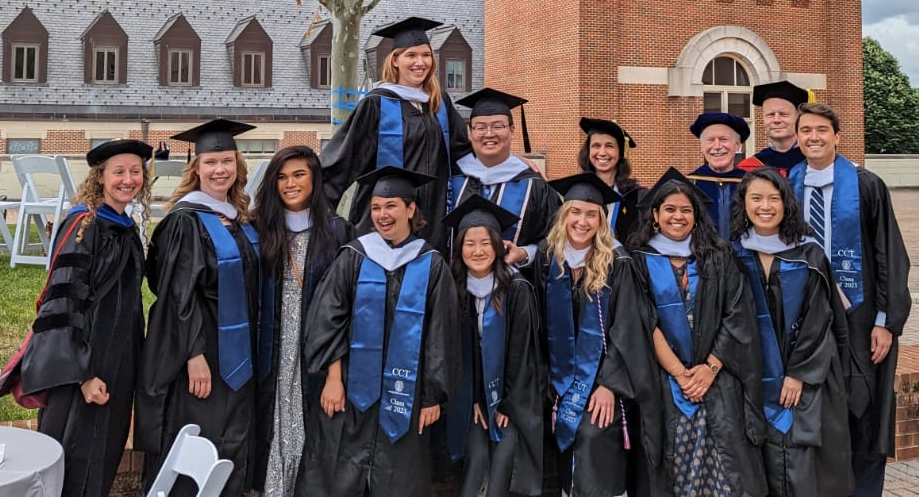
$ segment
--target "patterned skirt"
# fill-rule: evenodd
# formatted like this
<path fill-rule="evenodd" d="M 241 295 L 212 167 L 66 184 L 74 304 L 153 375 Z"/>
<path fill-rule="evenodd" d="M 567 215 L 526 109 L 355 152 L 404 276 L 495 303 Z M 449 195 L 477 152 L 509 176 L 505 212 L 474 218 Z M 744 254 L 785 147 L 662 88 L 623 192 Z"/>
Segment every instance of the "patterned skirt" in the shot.
<path fill-rule="evenodd" d="M 701 406 L 690 420 L 680 413 L 674 436 L 674 455 L 672 471 L 673 483 L 672 491 L 674 495 L 683 497 L 732 495 L 729 482 L 716 446 L 707 429 L 707 413 L 704 405 Z"/>

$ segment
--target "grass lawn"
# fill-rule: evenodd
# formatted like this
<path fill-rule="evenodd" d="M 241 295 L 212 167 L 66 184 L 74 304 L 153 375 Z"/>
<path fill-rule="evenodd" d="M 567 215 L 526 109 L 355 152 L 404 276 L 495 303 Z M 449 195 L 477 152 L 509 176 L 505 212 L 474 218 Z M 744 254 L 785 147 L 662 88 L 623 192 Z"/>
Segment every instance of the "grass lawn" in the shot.
<path fill-rule="evenodd" d="M 17 264 L 17 268 L 9 268 L 9 252 L 0 252 L 0 314 L 0 361 L 5 365 L 7 360 L 19 346 L 35 318 L 35 302 L 45 282 L 46 274 L 43 266 Z M 22 408 L 16 404 L 11 396 L 5 396 L 0 401 L 0 421 L 35 418 L 37 411 Z M 145 282 L 142 287 L 145 311 L 145 315 L 154 299 Z"/>

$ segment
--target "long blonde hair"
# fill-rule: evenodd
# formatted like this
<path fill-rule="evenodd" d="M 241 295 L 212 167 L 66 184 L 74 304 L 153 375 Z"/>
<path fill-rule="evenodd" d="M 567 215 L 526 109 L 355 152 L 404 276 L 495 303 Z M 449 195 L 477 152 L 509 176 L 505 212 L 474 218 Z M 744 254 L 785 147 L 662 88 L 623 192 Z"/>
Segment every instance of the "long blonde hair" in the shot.
<path fill-rule="evenodd" d="M 438 112 L 442 103 L 441 88 L 437 75 L 437 64 L 433 49 L 431 49 L 432 57 L 432 64 L 429 73 L 422 84 L 422 89 L 429 97 L 429 108 L 432 115 Z M 399 69 L 393 65 L 394 59 L 406 51 L 409 47 L 401 47 L 393 50 L 387 55 L 383 63 L 382 80 L 385 82 L 398 84 L 399 80 Z M 430 44 L 425 46 L 431 48 Z"/>
<path fill-rule="evenodd" d="M 85 205 L 91 214 L 84 217 L 78 230 L 75 239 L 78 243 L 82 241 L 85 229 L 91 224 L 95 217 L 95 210 L 104 204 L 103 186 L 101 182 L 104 170 L 108 163 L 108 159 L 100 165 L 90 167 L 89 173 L 80 184 L 72 201 L 72 205 Z M 134 203 L 140 203 L 142 207 L 140 228 L 145 235 L 149 225 L 149 208 L 151 201 L 151 183 L 149 170 L 143 165 L 143 180 L 140 190 L 134 199 Z"/>
<path fill-rule="evenodd" d="M 599 226 L 585 261 L 583 279 L 588 295 L 598 293 L 606 286 L 613 259 L 613 239 L 609 224 L 601 206 Z M 558 211 L 555 221 L 547 236 L 548 253 L 554 256 L 559 267 L 564 269 L 564 251 L 567 238 L 566 229 L 566 222 L 567 216 L 572 207 L 573 201 L 566 201 Z"/>
<path fill-rule="evenodd" d="M 247 182 L 248 169 L 242 154 L 237 150 L 235 152 L 237 166 L 236 171 L 236 180 L 227 195 L 227 202 L 233 205 L 237 211 L 237 220 L 242 223 L 248 222 L 248 211 L 250 199 L 245 192 L 245 186 Z M 197 155 L 184 167 L 182 178 L 172 195 L 171 199 L 166 204 L 166 209 L 171 209 L 182 197 L 191 192 L 200 189 L 200 179 L 197 173 L 201 155 Z"/>

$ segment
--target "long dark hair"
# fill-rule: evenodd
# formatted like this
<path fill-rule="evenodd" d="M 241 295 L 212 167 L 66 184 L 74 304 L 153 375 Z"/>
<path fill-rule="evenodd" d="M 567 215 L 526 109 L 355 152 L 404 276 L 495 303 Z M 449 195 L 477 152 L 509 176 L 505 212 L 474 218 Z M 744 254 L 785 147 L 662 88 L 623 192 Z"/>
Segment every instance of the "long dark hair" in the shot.
<path fill-rule="evenodd" d="M 637 186 L 637 181 L 631 178 L 632 169 L 629 161 L 625 156 L 625 152 L 624 147 L 628 145 L 615 138 L 619 149 L 619 159 L 614 168 L 614 182 L 619 191 L 623 193 L 627 192 Z M 579 152 L 578 159 L 578 163 L 582 171 L 596 173 L 596 169 L 589 160 L 591 137 L 597 134 L 606 134 L 604 133 L 588 133 L 586 138 Z"/>
<path fill-rule="evenodd" d="M 772 184 L 780 193 L 784 209 L 783 217 L 779 225 L 779 239 L 786 244 L 793 244 L 801 242 L 813 233 L 812 229 L 804 220 L 802 211 L 793 190 L 785 177 L 776 169 L 772 167 L 761 167 L 746 173 L 732 199 L 730 235 L 731 240 L 738 240 L 745 234 L 750 225 L 750 221 L 745 211 L 745 199 L 750 183 L 756 179 L 762 179 Z"/>
<path fill-rule="evenodd" d="M 707 210 L 701 199 L 690 185 L 678 180 L 670 180 L 649 195 L 653 195 L 650 204 L 650 208 L 643 212 L 638 228 L 629 238 L 628 243 L 630 250 L 635 250 L 645 245 L 659 231 L 655 226 L 653 213 L 659 210 L 661 205 L 666 198 L 674 194 L 684 194 L 689 200 L 693 208 L 694 223 L 690 248 L 693 254 L 700 263 L 704 265 L 705 261 L 713 252 L 728 249 L 727 244 L 721 239 L 708 215 Z"/>
<path fill-rule="evenodd" d="M 502 312 L 503 302 L 513 278 L 512 272 L 504 260 L 504 243 L 500 235 L 491 228 L 485 227 L 489 235 L 489 239 L 495 253 L 495 259 L 492 266 L 495 284 L 491 299 L 492 305 L 498 313 Z M 452 251 L 451 268 L 457 289 L 461 310 L 465 316 L 469 312 L 467 308 L 468 294 L 466 286 L 468 269 L 463 260 L 462 249 L 464 238 L 469 228 L 459 231 L 454 240 Z"/>
<path fill-rule="evenodd" d="M 290 146 L 280 150 L 269 161 L 262 181 L 255 196 L 255 205 L 252 211 L 253 223 L 259 236 L 262 263 L 270 275 L 278 279 L 282 277 L 286 261 L 289 257 L 289 251 L 285 218 L 285 207 L 280 198 L 278 188 L 277 177 L 282 166 L 289 160 L 298 159 L 305 160 L 310 170 L 312 183 L 312 192 L 307 205 L 311 212 L 312 224 L 306 259 L 306 269 L 317 263 L 323 264 L 329 262 L 335 255 L 338 245 L 333 236 L 330 219 L 334 216 L 323 192 L 323 180 L 321 164 L 315 152 L 307 146 Z"/>

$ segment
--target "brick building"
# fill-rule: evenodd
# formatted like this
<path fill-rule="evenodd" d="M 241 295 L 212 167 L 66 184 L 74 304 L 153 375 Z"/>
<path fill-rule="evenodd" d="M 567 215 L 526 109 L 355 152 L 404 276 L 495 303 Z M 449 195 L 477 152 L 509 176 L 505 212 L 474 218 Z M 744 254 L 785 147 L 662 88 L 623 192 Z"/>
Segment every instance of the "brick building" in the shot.
<path fill-rule="evenodd" d="M 766 145 L 759 109 L 751 105 L 752 85 L 784 79 L 815 90 L 818 100 L 829 104 L 841 115 L 840 153 L 861 162 L 864 149 L 862 87 L 861 8 L 860 0 L 680 0 L 641 2 L 610 0 L 531 0 L 524 2 L 485 0 L 485 84 L 528 98 L 526 113 L 534 152 L 544 154 L 549 175 L 557 177 L 577 171 L 577 152 L 584 138 L 577 125 L 580 115 L 617 120 L 634 138 L 639 146 L 630 154 L 636 176 L 643 184 L 651 184 L 667 166 L 674 165 L 686 172 L 703 162 L 697 141 L 687 129 L 702 110 L 729 111 L 747 118 L 754 133 L 745 145 L 746 156 Z"/>
<path fill-rule="evenodd" d="M 330 135 L 331 14 L 314 0 L 280 2 L 273 0 L 225 0 L 217 3 L 174 0 L 141 3 L 119 0 L 85 2 L 0 0 L 0 76 L 0 156 L 13 153 L 84 154 L 94 143 L 114 138 L 146 138 L 153 144 L 201 121 L 219 116 L 255 124 L 258 128 L 239 136 L 241 149 L 248 154 L 269 154 L 289 144 L 305 144 L 318 148 Z M 367 90 L 370 79 L 377 80 L 378 54 L 389 49 L 385 41 L 369 34 L 378 26 L 416 14 L 446 23 L 432 33 L 443 87 L 458 99 L 483 84 L 483 47 L 482 0 L 418 1 L 383 0 L 363 19 L 361 27 L 360 76 Z M 186 144 L 169 143 L 174 155 L 184 158 Z"/>

